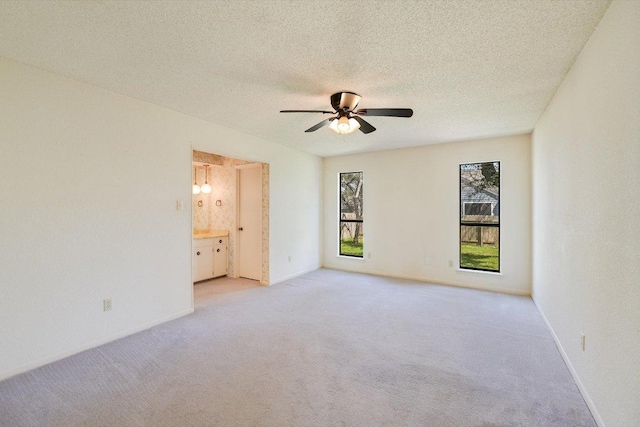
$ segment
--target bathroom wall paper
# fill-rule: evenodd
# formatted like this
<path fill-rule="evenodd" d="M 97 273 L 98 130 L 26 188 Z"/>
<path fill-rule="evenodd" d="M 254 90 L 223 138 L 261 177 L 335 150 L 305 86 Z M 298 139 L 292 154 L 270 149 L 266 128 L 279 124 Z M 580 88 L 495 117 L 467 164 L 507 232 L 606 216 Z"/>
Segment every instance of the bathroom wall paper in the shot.
<path fill-rule="evenodd" d="M 193 162 L 197 162 L 203 164 L 218 165 L 222 165 L 224 160 L 224 156 L 219 155 L 210 153 L 200 152 L 202 151 L 193 150 Z"/>
<path fill-rule="evenodd" d="M 201 193 L 198 195 L 192 195 L 193 228 L 195 230 L 204 230 L 209 228 L 211 210 L 209 205 L 211 198 L 207 195 Z M 195 175 L 195 182 L 199 185 L 203 185 L 205 181 L 205 168 L 201 166 L 196 166 L 194 171 Z M 202 201 L 202 206 L 198 206 L 198 201 Z M 209 173 L 212 173 L 211 166 Z M 213 184 L 212 186 L 212 194 L 213 192 Z"/>

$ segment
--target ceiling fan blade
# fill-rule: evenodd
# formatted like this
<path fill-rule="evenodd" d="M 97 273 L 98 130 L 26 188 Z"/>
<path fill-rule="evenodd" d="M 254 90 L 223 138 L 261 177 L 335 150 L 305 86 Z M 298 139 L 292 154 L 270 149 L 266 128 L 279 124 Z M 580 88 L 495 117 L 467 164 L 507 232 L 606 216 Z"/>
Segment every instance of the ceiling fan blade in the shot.
<path fill-rule="evenodd" d="M 376 130 L 376 128 L 374 127 L 369 123 L 360 117 L 356 116 L 352 117 L 359 122 L 360 126 L 360 131 L 366 134 L 370 133 Z"/>
<path fill-rule="evenodd" d="M 336 113 L 334 111 L 314 110 L 281 110 L 280 113 L 317 113 L 332 114 Z"/>
<path fill-rule="evenodd" d="M 354 113 L 365 116 L 376 116 L 399 117 L 412 117 L 413 113 L 413 109 L 401 108 L 375 108 L 371 109 L 361 109 Z"/>
<path fill-rule="evenodd" d="M 327 125 L 332 121 L 335 120 L 335 116 L 331 118 L 327 119 L 313 126 L 305 131 L 306 132 L 313 132 Z"/>

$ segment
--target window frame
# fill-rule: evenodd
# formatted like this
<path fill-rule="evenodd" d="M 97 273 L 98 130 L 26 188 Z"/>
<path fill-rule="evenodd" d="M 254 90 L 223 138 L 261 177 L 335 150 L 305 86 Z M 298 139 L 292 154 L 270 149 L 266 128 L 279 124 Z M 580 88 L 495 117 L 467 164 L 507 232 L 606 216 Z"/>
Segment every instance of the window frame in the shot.
<path fill-rule="evenodd" d="M 458 167 L 459 186 L 458 203 L 459 208 L 458 229 L 458 269 L 466 271 L 476 271 L 492 273 L 501 273 L 502 269 L 501 258 L 501 251 L 502 247 L 501 243 L 502 237 L 501 228 L 502 216 L 501 189 L 502 175 L 500 175 L 500 179 L 498 187 L 498 197 L 496 205 L 500 204 L 499 222 L 497 224 L 477 223 L 462 223 L 464 204 L 470 202 L 462 202 L 462 167 L 469 165 L 479 165 L 485 163 L 497 163 L 500 174 L 502 174 L 501 161 L 482 161 L 480 162 L 473 162 L 461 163 Z M 498 266 L 497 270 L 483 268 L 467 267 L 462 265 L 462 226 L 466 226 L 475 227 L 473 226 L 498 228 Z M 492 212 L 491 216 L 494 216 L 494 207 L 492 203 Z"/>
<path fill-rule="evenodd" d="M 361 219 L 356 219 L 350 220 L 346 219 L 342 219 L 342 175 L 344 175 L 360 173 L 362 176 L 361 180 L 364 182 L 364 171 L 360 170 L 361 171 L 341 172 L 338 173 L 338 244 L 338 256 L 342 257 L 346 257 L 356 259 L 364 259 L 364 241 L 362 247 L 363 251 L 361 255 L 342 254 L 342 229 L 341 224 L 346 222 L 353 223 L 361 223 L 363 228 L 364 224 L 364 214 Z M 364 206 L 364 196 L 362 205 Z"/>

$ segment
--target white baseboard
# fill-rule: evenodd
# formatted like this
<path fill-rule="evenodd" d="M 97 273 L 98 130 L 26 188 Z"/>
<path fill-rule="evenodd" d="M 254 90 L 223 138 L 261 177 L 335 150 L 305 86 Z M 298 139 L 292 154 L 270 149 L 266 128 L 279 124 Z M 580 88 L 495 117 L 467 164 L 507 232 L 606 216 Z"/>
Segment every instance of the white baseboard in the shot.
<path fill-rule="evenodd" d="M 323 265 L 323 268 L 339 270 L 386 277 L 390 277 L 411 280 L 428 283 L 474 289 L 523 296 L 529 296 L 531 295 L 530 291 L 481 285 L 469 284 L 451 281 L 446 281 L 421 277 L 416 277 L 405 275 L 401 275 L 371 270 L 350 269 L 341 266 Z"/>
<path fill-rule="evenodd" d="M 554 330 L 548 320 L 545 314 L 534 298 L 531 298 L 542 317 L 553 338 L 556 345 L 575 382 L 587 405 L 596 423 L 600 427 L 606 427 L 600 415 L 588 393 L 581 381 L 568 356 L 561 344 Z"/>
<path fill-rule="evenodd" d="M 104 337 L 72 349 L 39 359 L 33 362 L 28 363 L 7 371 L 0 373 L 0 381 L 7 379 L 11 377 L 31 370 L 65 358 L 81 352 L 142 331 L 166 322 L 185 316 L 194 312 L 194 307 L 173 314 L 147 323 L 137 327 Z"/>
<path fill-rule="evenodd" d="M 319 266 L 315 267 L 298 272 L 292 274 L 284 277 L 273 280 L 270 284 L 271 285 L 277 284 L 296 277 L 318 270 L 322 266 Z"/>

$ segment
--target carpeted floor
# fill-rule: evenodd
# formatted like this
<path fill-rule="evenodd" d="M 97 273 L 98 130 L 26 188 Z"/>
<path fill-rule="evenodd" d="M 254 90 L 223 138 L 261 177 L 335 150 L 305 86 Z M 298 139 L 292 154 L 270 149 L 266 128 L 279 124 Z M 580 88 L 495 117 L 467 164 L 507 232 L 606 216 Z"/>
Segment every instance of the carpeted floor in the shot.
<path fill-rule="evenodd" d="M 225 276 L 203 282 L 199 282 L 194 285 L 194 295 L 196 307 L 202 303 L 207 304 L 211 296 L 228 293 L 237 292 L 260 287 L 259 281 L 242 278 L 230 278 Z"/>
<path fill-rule="evenodd" d="M 596 426 L 537 310 L 529 298 L 330 270 L 319 270 L 271 287 L 256 287 L 246 283 L 243 291 L 220 293 L 196 284 L 196 313 L 0 382 L 0 426 L 373 426 Z"/>

